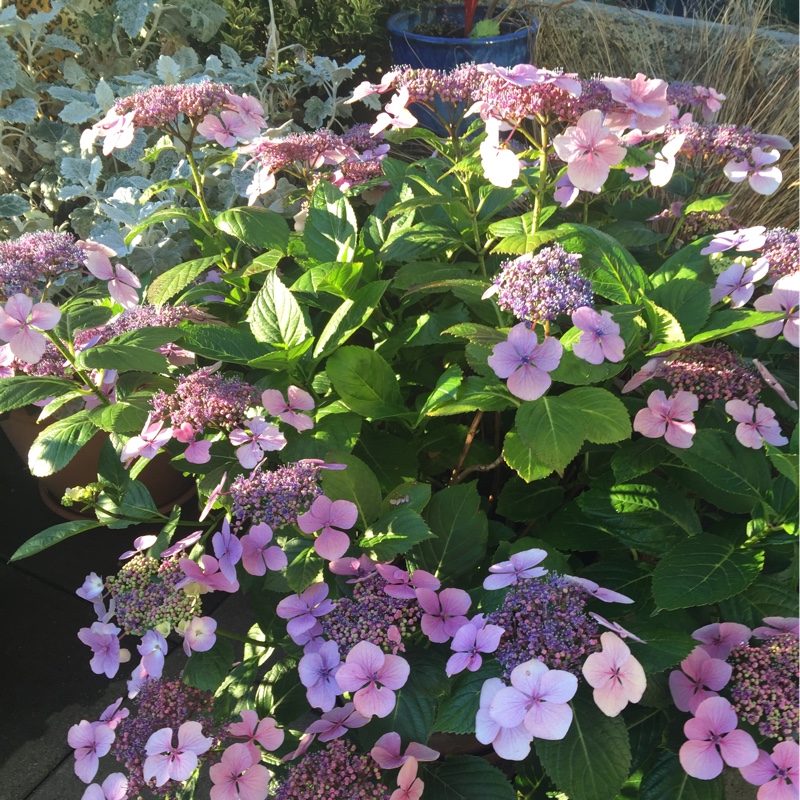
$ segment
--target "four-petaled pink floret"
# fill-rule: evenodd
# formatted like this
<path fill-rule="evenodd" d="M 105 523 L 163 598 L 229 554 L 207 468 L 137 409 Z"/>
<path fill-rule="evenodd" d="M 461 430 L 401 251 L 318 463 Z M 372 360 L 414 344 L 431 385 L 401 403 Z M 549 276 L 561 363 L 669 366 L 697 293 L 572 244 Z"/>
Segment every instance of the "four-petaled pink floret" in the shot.
<path fill-rule="evenodd" d="M 341 558 L 347 550 L 350 544 L 349 536 L 341 529 L 348 529 L 355 525 L 358 515 L 358 508 L 355 503 L 345 500 L 332 501 L 324 495 L 320 495 L 314 500 L 309 511 L 298 517 L 297 524 L 304 533 L 311 534 L 317 531 L 322 531 L 314 543 L 314 548 L 319 556 L 328 560 L 335 560 Z"/>
<path fill-rule="evenodd" d="M 695 713 L 699 705 L 707 698 L 717 696 L 717 692 L 727 685 L 732 675 L 733 667 L 719 658 L 713 657 L 699 645 L 681 663 L 681 669 L 672 671 L 669 677 L 669 685 L 673 700 L 679 710 Z"/>
<path fill-rule="evenodd" d="M 0 308 L 0 339 L 9 343 L 9 349 L 18 360 L 31 364 L 38 363 L 44 354 L 47 341 L 41 331 L 53 329 L 61 318 L 61 311 L 50 303 L 35 303 L 27 296 L 18 292 L 8 300 L 4 308 Z"/>
<path fill-rule="evenodd" d="M 561 359 L 563 348 L 560 342 L 552 337 L 547 337 L 539 345 L 537 334 L 524 323 L 519 323 L 509 331 L 507 340 L 496 345 L 488 359 L 488 364 L 499 378 L 507 380 L 508 390 L 515 396 L 528 401 L 540 398 L 551 384 L 552 380 L 548 373 L 556 369 Z"/>
<path fill-rule="evenodd" d="M 534 548 L 511 555 L 508 561 L 500 562 L 489 567 L 490 576 L 484 579 L 483 586 L 485 590 L 494 590 L 515 584 L 521 579 L 530 579 L 540 577 L 546 574 L 548 570 L 537 565 L 547 557 L 547 551 L 540 549 Z"/>
<path fill-rule="evenodd" d="M 277 727 L 274 719 L 267 717 L 259 720 L 256 710 L 246 709 L 241 712 L 242 721 L 230 724 L 227 729 L 228 735 L 234 738 L 244 738 L 246 746 L 250 749 L 254 762 L 258 762 L 261 757 L 261 750 L 256 746 L 256 742 L 267 751 L 274 751 L 282 745 L 285 737 L 284 731 Z"/>
<path fill-rule="evenodd" d="M 287 631 L 296 643 L 298 637 L 312 629 L 317 622 L 317 618 L 330 612 L 334 607 L 333 602 L 327 598 L 329 588 L 325 582 L 318 582 L 310 586 L 298 595 L 290 595 L 279 602 L 276 608 L 277 615 L 283 619 L 290 620 L 287 624 Z"/>
<path fill-rule="evenodd" d="M 400 734 L 395 732 L 390 732 L 385 734 L 378 739 L 370 752 L 371 756 L 382 769 L 395 769 L 401 766 L 411 758 L 424 762 L 437 760 L 441 754 L 437 751 L 417 742 L 410 742 L 404 753 L 400 753 L 402 745 Z"/>
<path fill-rule="evenodd" d="M 756 800 L 796 800 L 800 786 L 800 746 L 793 739 L 776 744 L 771 755 L 760 749 L 757 760 L 750 764 L 740 768 L 741 775 L 749 783 L 760 787 Z"/>
<path fill-rule="evenodd" d="M 334 707 L 337 695 L 342 694 L 336 681 L 336 674 L 341 665 L 341 661 L 338 647 L 335 641 L 327 641 L 322 643 L 311 652 L 307 651 L 298 664 L 298 672 L 301 682 L 307 688 L 306 695 L 310 705 L 323 711 L 329 711 Z"/>
<path fill-rule="evenodd" d="M 432 590 L 423 587 L 416 590 L 416 597 L 424 613 L 421 620 L 421 627 L 423 632 L 432 642 L 439 643 L 446 642 L 454 636 L 461 626 L 467 623 L 466 614 L 471 604 L 471 598 L 466 591 L 455 588 L 446 588 L 438 594 Z"/>
<path fill-rule="evenodd" d="M 236 743 L 229 746 L 224 752 L 220 762 L 211 766 L 209 773 L 213 786 L 210 791 L 210 800 L 266 800 L 269 793 L 270 774 L 266 767 L 260 764 L 245 744 Z"/>
<path fill-rule="evenodd" d="M 196 721 L 186 721 L 179 727 L 177 737 L 177 745 L 173 745 L 173 730 L 168 727 L 158 730 L 150 736 L 145 746 L 146 758 L 143 765 L 143 776 L 145 781 L 155 780 L 156 786 L 160 787 L 170 780 L 181 782 L 187 780 L 198 766 L 198 756 L 203 754 L 213 745 L 213 738 L 204 736 L 201 724 Z"/>
<path fill-rule="evenodd" d="M 268 413 L 279 418 L 299 431 L 310 430 L 315 426 L 311 417 L 297 411 L 312 411 L 315 406 L 313 398 L 309 393 L 293 385 L 287 388 L 287 400 L 279 391 L 271 389 L 266 390 L 261 394 L 262 405 Z"/>
<path fill-rule="evenodd" d="M 115 733 L 109 726 L 104 724 L 99 725 L 83 720 L 77 724 L 70 727 L 68 734 L 68 743 L 75 751 L 75 774 L 86 783 L 90 783 L 97 773 L 99 766 L 99 758 L 108 753 L 115 738 Z"/>
<path fill-rule="evenodd" d="M 593 696 L 596 704 L 605 715 L 612 717 L 616 716 L 631 702 L 635 703 L 642 699 L 646 685 L 646 677 L 641 665 L 632 655 L 629 647 L 614 633 L 606 632 L 600 636 L 602 650 L 589 655 L 583 665 L 582 672 L 589 685 L 593 687 Z"/>
<path fill-rule="evenodd" d="M 461 626 L 456 633 L 451 644 L 451 649 L 456 652 L 448 660 L 445 670 L 447 675 L 451 676 L 466 669 L 472 672 L 478 671 L 482 664 L 482 658 L 481 653 L 490 653 L 495 651 L 499 645 L 504 629 L 500 626 L 492 624 L 486 624 L 484 614 L 477 614 L 466 624 Z"/>
<path fill-rule="evenodd" d="M 691 447 L 696 428 L 695 424 L 691 421 L 699 406 L 698 399 L 694 394 L 683 390 L 676 392 L 674 396 L 668 399 L 662 390 L 656 390 L 649 395 L 647 402 L 647 407 L 637 412 L 633 424 L 633 429 L 648 438 L 659 438 L 663 436 L 669 445 L 683 449 Z"/>
<path fill-rule="evenodd" d="M 692 631 L 692 638 L 703 643 L 701 647 L 711 658 L 726 660 L 734 647 L 748 642 L 752 634 L 751 629 L 740 623 L 725 622 L 721 623 L 712 623 Z"/>

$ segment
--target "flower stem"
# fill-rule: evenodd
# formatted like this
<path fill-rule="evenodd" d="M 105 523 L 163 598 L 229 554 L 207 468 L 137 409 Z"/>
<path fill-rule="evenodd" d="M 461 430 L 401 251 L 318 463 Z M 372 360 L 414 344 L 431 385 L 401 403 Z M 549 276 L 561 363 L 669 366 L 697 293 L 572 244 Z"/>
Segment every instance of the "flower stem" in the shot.
<path fill-rule="evenodd" d="M 82 380 L 90 391 L 97 396 L 100 402 L 104 405 L 111 405 L 110 401 L 107 395 L 102 392 L 91 380 L 86 373 L 77 366 L 75 358 L 66 345 L 51 331 L 44 331 L 45 335 L 49 338 L 61 355 L 68 361 L 76 375 Z"/>
<path fill-rule="evenodd" d="M 271 647 L 271 644 L 265 641 L 261 641 L 245 636 L 217 627 L 215 632 L 218 635 L 237 641 L 267 649 Z"/>

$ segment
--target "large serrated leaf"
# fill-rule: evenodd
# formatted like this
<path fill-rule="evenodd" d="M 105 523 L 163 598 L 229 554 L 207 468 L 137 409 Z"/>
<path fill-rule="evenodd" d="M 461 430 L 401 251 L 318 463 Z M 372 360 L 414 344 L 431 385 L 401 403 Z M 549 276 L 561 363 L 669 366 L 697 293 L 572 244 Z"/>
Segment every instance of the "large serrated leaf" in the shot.
<path fill-rule="evenodd" d="M 310 202 L 308 219 L 303 234 L 303 239 L 310 257 L 322 262 L 351 261 L 355 252 L 357 232 L 357 221 L 351 205 L 341 192 L 328 181 L 321 181 L 315 190 Z"/>
<path fill-rule="evenodd" d="M 653 575 L 653 595 L 658 607 L 669 610 L 706 605 L 724 600 L 744 591 L 760 574 L 764 561 L 764 552 L 753 549 L 743 550 L 735 548 L 733 544 L 715 535 L 703 534 L 678 543 L 658 563 Z"/>
<path fill-rule="evenodd" d="M 548 476 L 553 472 L 553 468 L 542 463 L 536 456 L 532 448 L 527 445 L 515 431 L 510 431 L 505 437 L 503 449 L 503 455 L 507 464 L 518 473 L 521 478 L 527 482 L 539 480 Z"/>
<path fill-rule="evenodd" d="M 113 369 L 120 373 L 133 371 L 157 373 L 168 372 L 168 362 L 165 356 L 146 348 L 133 345 L 118 345 L 106 344 L 89 348 L 80 352 L 76 358 L 76 363 L 80 368 L 99 369 Z"/>
<path fill-rule="evenodd" d="M 69 463 L 81 447 L 91 439 L 98 430 L 88 417 L 89 412 L 84 410 L 64 419 L 56 422 L 44 429 L 31 446 L 28 455 L 28 463 L 31 473 L 38 477 L 48 476 L 60 470 Z"/>
<path fill-rule="evenodd" d="M 392 509 L 380 517 L 365 533 L 359 544 L 363 550 L 374 553 L 375 557 L 382 562 L 391 562 L 396 556 L 408 552 L 412 547 L 429 538 L 433 535 L 422 517 L 408 507 L 402 506 Z"/>
<path fill-rule="evenodd" d="M 724 785 L 721 778 L 710 781 L 690 777 L 681 766 L 677 755 L 667 752 L 662 752 L 652 767 L 645 772 L 639 788 L 639 800 L 724 800 Z"/>
<path fill-rule="evenodd" d="M 193 652 L 183 669 L 183 680 L 188 685 L 206 691 L 215 692 L 224 681 L 234 660 L 234 652 L 233 647 L 229 640 L 218 636 L 212 648 L 204 652 Z"/>
<path fill-rule="evenodd" d="M 28 376 L 17 376 L 0 379 L 0 413 L 23 407 L 47 398 L 62 395 L 75 389 L 75 384 L 65 379 Z"/>
<path fill-rule="evenodd" d="M 269 272 L 267 276 L 264 285 L 258 293 L 248 312 L 247 318 L 256 339 L 267 344 L 289 347 L 301 344 L 310 334 L 302 311 L 296 299 L 281 281 L 275 272 Z"/>
<path fill-rule="evenodd" d="M 536 401 L 524 403 L 517 412 L 515 429 L 524 443 L 536 454 L 536 458 L 553 469 L 562 472 L 580 450 L 585 438 L 582 417 L 580 409 L 563 396 L 545 396 Z"/>
<path fill-rule="evenodd" d="M 630 438 L 632 429 L 629 415 L 623 403 L 609 391 L 596 387 L 587 386 L 571 390 L 560 396 L 580 409 L 583 422 L 583 434 L 588 441 L 599 444 L 608 444 Z"/>
<path fill-rule="evenodd" d="M 330 461 L 346 464 L 346 469 L 323 470 L 321 480 L 325 494 L 332 500 L 345 500 L 355 503 L 358 509 L 358 527 L 365 528 L 379 516 L 381 504 L 381 491 L 377 479 L 368 466 L 358 458 L 350 454 L 338 454 L 332 454 Z"/>
<path fill-rule="evenodd" d="M 226 211 L 218 215 L 214 221 L 217 228 L 237 238 L 249 246 L 259 250 L 278 250 L 285 255 L 289 240 L 289 228 L 284 218 L 277 213 L 263 208 L 251 208 L 237 207 Z"/>
<path fill-rule="evenodd" d="M 517 795 L 508 778 L 499 770 L 483 759 L 473 756 L 454 756 L 446 759 L 441 765 L 438 764 L 425 773 L 425 800 L 515 800 Z"/>
<path fill-rule="evenodd" d="M 248 329 L 234 328 L 218 325 L 201 325 L 193 323 L 184 323 L 180 326 L 183 332 L 182 344 L 187 350 L 211 359 L 240 364 L 249 364 L 264 356 L 269 347 L 259 343 Z"/>
<path fill-rule="evenodd" d="M 147 289 L 146 295 L 149 302 L 155 305 L 161 305 L 184 289 L 204 272 L 219 262 L 219 257 L 211 257 L 196 259 L 179 264 L 165 272 L 153 281 Z"/>
<path fill-rule="evenodd" d="M 675 278 L 651 290 L 650 295 L 657 305 L 671 313 L 678 322 L 687 339 L 696 335 L 703 327 L 709 315 L 710 309 L 710 291 L 707 286 L 696 280 Z"/>
<path fill-rule="evenodd" d="M 396 376 L 389 365 L 378 353 L 363 347 L 347 346 L 339 349 L 328 358 L 327 365 L 327 373 L 337 394 L 348 408 L 364 417 L 378 419 L 400 415 L 406 412 Z"/>
<path fill-rule="evenodd" d="M 32 556 L 60 542 L 77 534 L 99 527 L 101 523 L 94 520 L 79 520 L 77 521 L 63 522 L 42 531 L 21 545 L 12 555 L 9 561 L 15 561 Z"/>

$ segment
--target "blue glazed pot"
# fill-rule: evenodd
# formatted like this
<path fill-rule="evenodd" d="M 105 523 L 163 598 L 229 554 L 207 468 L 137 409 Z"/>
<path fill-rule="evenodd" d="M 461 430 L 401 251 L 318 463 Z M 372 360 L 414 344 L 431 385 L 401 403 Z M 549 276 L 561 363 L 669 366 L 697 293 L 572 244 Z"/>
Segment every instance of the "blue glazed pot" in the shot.
<path fill-rule="evenodd" d="M 479 39 L 421 35 L 413 31 L 422 23 L 441 22 L 455 30 L 464 29 L 465 13 L 463 5 L 446 4 L 415 10 L 406 10 L 393 15 L 387 23 L 394 65 L 408 65 L 412 67 L 448 71 L 463 63 L 493 63 L 499 66 L 512 67 L 520 63 L 531 63 L 538 21 L 535 17 L 525 14 L 530 24 L 521 30 L 510 27 L 508 32 L 502 32 L 496 36 Z M 414 102 L 409 108 L 423 126 L 441 136 L 447 133 L 434 113 Z M 455 106 L 437 99 L 435 103 L 438 116 L 453 123 L 463 115 L 463 105 Z M 488 9 L 484 6 L 477 6 L 473 22 L 482 21 Z M 458 128 L 463 133 L 468 125 L 463 121 Z"/>

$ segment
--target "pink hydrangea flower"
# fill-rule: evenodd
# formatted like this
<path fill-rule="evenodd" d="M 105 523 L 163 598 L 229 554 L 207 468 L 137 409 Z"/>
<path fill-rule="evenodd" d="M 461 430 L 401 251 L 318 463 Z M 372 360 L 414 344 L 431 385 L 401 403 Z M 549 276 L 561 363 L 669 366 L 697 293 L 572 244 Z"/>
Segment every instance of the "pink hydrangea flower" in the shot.
<path fill-rule="evenodd" d="M 483 588 L 487 590 L 494 590 L 515 584 L 521 579 L 530 579 L 543 576 L 549 570 L 536 566 L 547 557 L 547 552 L 541 549 L 535 548 L 511 555 L 508 561 L 501 562 L 489 567 L 490 575 L 484 579 Z"/>
<path fill-rule="evenodd" d="M 740 623 L 723 622 L 710 624 L 697 629 L 692 634 L 693 638 L 703 643 L 700 647 L 713 658 L 725 660 L 735 646 L 748 642 L 752 634 L 750 628 Z"/>
<path fill-rule="evenodd" d="M 412 757 L 405 762 L 398 773 L 398 788 L 391 795 L 389 800 L 419 800 L 422 796 L 424 788 L 424 782 L 417 775 L 418 770 L 417 759 Z"/>
<path fill-rule="evenodd" d="M 236 536 L 231 533 L 228 519 L 223 519 L 222 531 L 215 533 L 212 539 L 214 554 L 218 560 L 220 572 L 232 583 L 236 581 L 236 564 L 242 559 L 243 548 L 242 544 Z"/>
<path fill-rule="evenodd" d="M 638 73 L 634 79 L 616 78 L 605 78 L 601 81 L 609 90 L 614 100 L 626 107 L 629 111 L 623 114 L 611 114 L 615 127 L 628 127 L 647 132 L 668 124 L 670 117 L 667 95 L 668 83 L 658 79 L 648 79 L 643 73 Z"/>
<path fill-rule="evenodd" d="M 395 732 L 390 732 L 385 734 L 378 739 L 370 752 L 371 756 L 382 769 L 395 769 L 401 766 L 412 757 L 419 762 L 435 761 L 440 756 L 439 752 L 417 742 L 410 742 L 404 753 L 401 753 L 401 736 Z"/>
<path fill-rule="evenodd" d="M 334 707 L 337 695 L 342 694 L 336 681 L 336 674 L 341 664 L 338 646 L 333 640 L 322 643 L 314 652 L 308 652 L 299 660 L 298 671 L 301 682 L 307 689 L 306 694 L 310 705 L 323 711 L 329 711 Z"/>
<path fill-rule="evenodd" d="M 506 760 L 521 761 L 529 756 L 533 737 L 529 732 L 523 721 L 513 727 L 504 727 L 492 717 L 491 712 L 492 703 L 499 692 L 506 687 L 502 680 L 498 678 L 490 678 L 482 685 L 478 711 L 476 717 L 476 738 L 483 744 L 491 744 L 497 755 Z"/>
<path fill-rule="evenodd" d="M 440 588 L 441 584 L 438 578 L 424 570 L 418 569 L 411 575 L 408 571 L 386 564 L 377 564 L 376 569 L 388 584 L 384 586 L 384 593 L 396 599 L 416 599 L 416 589 L 426 588 L 436 591 Z"/>
<path fill-rule="evenodd" d="M 368 719 L 375 715 L 382 718 L 390 714 L 395 705 L 396 699 L 394 691 L 403 687 L 408 679 L 410 668 L 408 662 L 400 656 L 384 654 L 376 645 L 362 640 L 351 649 L 336 675 L 336 680 L 343 692 L 354 692 L 353 699 L 356 710 Z"/>
<path fill-rule="evenodd" d="M 91 783 L 97 773 L 99 766 L 99 759 L 108 753 L 115 738 L 115 732 L 107 725 L 95 725 L 83 719 L 79 724 L 70 727 L 67 738 L 69 746 L 74 749 L 75 762 L 74 766 L 75 774 L 85 783 Z"/>
<path fill-rule="evenodd" d="M 314 423 L 310 416 L 297 411 L 312 411 L 315 406 L 313 396 L 296 386 L 292 385 L 287 388 L 287 400 L 279 391 L 271 389 L 266 390 L 261 394 L 262 405 L 268 413 L 279 418 L 299 431 L 309 430 L 314 427 Z"/>
<path fill-rule="evenodd" d="M 730 680 L 733 668 L 723 660 L 711 656 L 701 646 L 695 648 L 689 656 L 681 662 L 681 669 L 672 671 L 669 677 L 669 686 L 674 703 L 679 710 L 694 713 L 702 701 L 710 697 L 717 696 L 717 692 L 726 686 Z"/>
<path fill-rule="evenodd" d="M 681 746 L 679 753 L 680 763 L 688 775 L 703 780 L 711 780 L 721 774 L 725 764 L 737 768 L 745 767 L 755 762 L 758 757 L 758 749 L 752 737 L 747 733 L 737 729 L 738 719 L 729 701 L 721 697 L 709 697 L 698 706 L 694 717 L 684 724 L 684 731 L 688 741 Z"/>
<path fill-rule="evenodd" d="M 165 637 L 159 631 L 151 630 L 146 632 L 137 648 L 138 652 L 142 656 L 141 663 L 148 676 L 154 678 L 160 678 L 163 670 L 166 655 L 168 651 L 168 646 Z"/>
<path fill-rule="evenodd" d="M 312 735 L 312 741 L 314 736 L 318 735 L 320 741 L 326 742 L 343 736 L 347 730 L 359 728 L 365 726 L 371 720 L 355 709 L 354 703 L 349 702 L 341 706 L 336 707 L 322 715 L 321 719 L 313 723 L 307 728 L 306 733 Z"/>
<path fill-rule="evenodd" d="M 310 586 L 298 595 L 292 595 L 280 601 L 276 608 L 277 615 L 283 619 L 290 620 L 287 624 L 287 631 L 294 641 L 297 641 L 296 637 L 310 630 L 317 622 L 317 618 L 330 612 L 334 607 L 333 602 L 327 598 L 329 588 L 325 582 L 318 582 Z"/>
<path fill-rule="evenodd" d="M 605 715 L 612 717 L 616 716 L 631 702 L 635 703 L 642 699 L 646 685 L 646 677 L 641 665 L 632 655 L 629 647 L 614 633 L 606 632 L 600 636 L 602 651 L 589 654 L 583 666 L 582 672 L 589 685 L 593 687 L 593 696 L 596 704 Z"/>
<path fill-rule="evenodd" d="M 98 721 L 91 723 L 95 726 L 105 724 L 113 730 L 115 730 L 119 723 L 131 714 L 128 708 L 119 709 L 123 699 L 121 696 L 113 703 L 106 707 L 99 717 Z"/>
<path fill-rule="evenodd" d="M 614 321 L 610 312 L 604 310 L 599 313 L 593 309 L 583 306 L 571 314 L 573 325 L 583 332 L 573 347 L 573 353 L 580 358 L 591 364 L 600 364 L 606 360 L 610 362 L 619 362 L 624 358 L 625 341 L 620 335 L 620 326 Z"/>
<path fill-rule="evenodd" d="M 693 393 L 679 390 L 672 398 L 668 399 L 663 391 L 657 390 L 650 394 L 647 401 L 647 408 L 640 410 L 634 418 L 633 429 L 648 438 L 659 438 L 663 436 L 671 446 L 683 449 L 691 447 L 693 438 L 697 428 L 691 420 L 698 407 L 698 399 Z"/>
<path fill-rule="evenodd" d="M 188 462 L 195 464 L 202 464 L 210 462 L 210 449 L 213 442 L 206 440 L 196 441 L 197 432 L 189 422 L 184 422 L 179 426 L 172 429 L 175 440 L 189 445 L 184 452 L 184 456 Z"/>
<path fill-rule="evenodd" d="M 266 767 L 258 763 L 246 745 L 237 743 L 229 746 L 224 752 L 220 762 L 211 766 L 209 773 L 213 786 L 210 791 L 210 800 L 266 800 L 269 793 L 270 774 Z"/>
<path fill-rule="evenodd" d="M 649 174 L 649 178 L 652 185 L 658 187 L 665 187 L 670 181 L 674 173 L 677 157 L 685 141 L 686 134 L 679 134 L 669 139 L 663 146 L 660 152 L 654 156 L 654 165 Z"/>
<path fill-rule="evenodd" d="M 146 758 L 143 765 L 143 776 L 146 783 L 155 778 L 156 786 L 162 786 L 169 780 L 182 782 L 187 780 L 198 766 L 198 756 L 206 752 L 213 743 L 213 738 L 203 736 L 201 724 L 196 721 L 187 721 L 180 726 L 177 736 L 177 745 L 173 745 L 173 730 L 168 727 L 158 730 L 150 736 L 145 746 Z"/>
<path fill-rule="evenodd" d="M 239 115 L 241 122 L 238 127 L 242 138 L 253 138 L 259 134 L 261 129 L 267 126 L 262 104 L 255 98 L 247 94 L 239 95 L 228 93 L 227 98 L 230 104 Z"/>
<path fill-rule="evenodd" d="M 246 429 L 236 428 L 228 435 L 232 444 L 237 447 L 236 454 L 241 465 L 247 469 L 253 469 L 262 459 L 265 452 L 282 450 L 287 441 L 277 426 L 271 423 L 267 423 L 265 419 L 257 416 L 249 420 Z"/>
<path fill-rule="evenodd" d="M 715 304 L 729 296 L 731 308 L 739 308 L 745 305 L 753 296 L 755 289 L 755 282 L 759 281 L 766 277 L 770 265 L 762 259 L 755 262 L 751 267 L 746 267 L 742 262 L 735 262 L 720 274 L 714 287 L 711 292 L 711 303 Z"/>
<path fill-rule="evenodd" d="M 81 587 L 75 593 L 81 598 L 91 602 L 101 595 L 104 589 L 104 580 L 94 572 L 91 572 L 85 579 Z"/>
<path fill-rule="evenodd" d="M 217 622 L 211 617 L 193 617 L 186 627 L 183 632 L 184 637 L 183 646 L 184 651 L 189 658 L 192 652 L 205 652 L 211 649 L 214 645 L 216 641 L 216 632 Z"/>
<path fill-rule="evenodd" d="M 121 629 L 111 623 L 96 622 L 89 628 L 83 628 L 79 630 L 78 635 L 79 640 L 91 648 L 94 655 L 90 661 L 90 668 L 94 674 L 105 674 L 107 678 L 112 678 L 116 675 L 120 663 L 129 659 L 130 655 L 128 651 L 120 649 L 119 636 Z"/>
<path fill-rule="evenodd" d="M 205 554 L 200 557 L 199 563 L 187 558 L 180 558 L 179 564 L 186 577 L 177 584 L 175 588 L 184 588 L 188 593 L 201 594 L 211 591 L 221 591 L 233 593 L 239 590 L 238 580 L 231 581 L 221 572 L 218 560 L 209 554 Z"/>
<path fill-rule="evenodd" d="M 735 433 L 737 440 L 746 447 L 754 449 L 761 449 L 765 441 L 778 447 L 787 444 L 789 440 L 782 435 L 780 425 L 773 410 L 760 403 L 755 408 L 743 400 L 735 399 L 727 402 L 724 409 L 738 424 Z"/>
<path fill-rule="evenodd" d="M 560 361 L 563 349 L 559 341 L 549 336 L 539 345 L 537 334 L 524 323 L 519 323 L 511 329 L 506 342 L 501 342 L 494 346 L 492 354 L 488 359 L 488 364 L 499 378 L 507 380 L 508 390 L 515 396 L 527 401 L 534 400 L 542 396 L 549 387 L 552 381 L 548 373 L 556 369 Z"/>
<path fill-rule="evenodd" d="M 214 139 L 219 144 L 224 147 L 232 147 L 238 142 L 237 127 L 237 123 L 240 123 L 240 116 L 234 112 L 228 111 L 223 111 L 219 117 L 209 113 L 198 125 L 196 130 L 199 134 L 208 139 Z"/>
<path fill-rule="evenodd" d="M 41 331 L 53 329 L 61 318 L 61 311 L 50 303 L 35 303 L 27 296 L 18 292 L 8 300 L 4 308 L 0 308 L 0 339 L 8 343 L 10 350 L 16 358 L 30 364 L 38 363 L 44 353 L 47 341 Z"/>
<path fill-rule="evenodd" d="M 771 294 L 757 298 L 753 305 L 757 311 L 778 311 L 788 315 L 786 321 L 780 320 L 759 326 L 754 329 L 757 336 L 765 338 L 771 338 L 783 333 L 787 341 L 796 347 L 800 346 L 800 319 L 798 319 L 798 305 L 800 305 L 800 273 L 795 273 L 783 277 L 776 281 Z"/>
<path fill-rule="evenodd" d="M 103 155 L 108 156 L 116 149 L 125 149 L 132 144 L 136 129 L 133 121 L 134 115 L 132 111 L 120 116 L 112 107 L 104 118 L 90 128 L 83 131 L 80 138 L 80 144 L 81 150 L 85 151 L 91 148 L 98 137 L 103 137 Z"/>
<path fill-rule="evenodd" d="M 374 136 L 388 127 L 393 126 L 397 128 L 406 129 L 414 127 L 419 120 L 408 110 L 407 106 L 410 100 L 410 94 L 407 87 L 402 87 L 384 107 L 384 111 L 377 115 L 376 120 L 369 130 L 370 134 Z"/>
<path fill-rule="evenodd" d="M 708 245 L 701 250 L 702 256 L 734 249 L 741 252 L 761 251 L 766 241 L 766 228 L 762 226 L 755 226 L 744 228 L 726 231 L 716 234 Z"/>
<path fill-rule="evenodd" d="M 164 420 L 152 422 L 152 415 L 148 415 L 142 432 L 137 436 L 132 436 L 122 449 L 120 458 L 126 467 L 137 457 L 152 459 L 158 452 L 172 437 L 172 431 L 170 427 L 164 428 Z"/>
<path fill-rule="evenodd" d="M 112 773 L 106 777 L 102 784 L 92 784 L 87 787 L 81 799 L 82 800 L 125 800 L 128 796 L 128 778 L 122 773 Z"/>
<path fill-rule="evenodd" d="M 156 542 L 158 538 L 157 536 L 152 534 L 138 537 L 133 541 L 133 549 L 123 552 L 119 557 L 120 560 L 126 560 L 133 557 L 138 554 L 143 553 L 150 549 Z"/>
<path fill-rule="evenodd" d="M 757 193 L 768 196 L 774 193 L 778 188 L 782 180 L 782 171 L 773 164 L 781 157 L 777 149 L 769 148 L 765 150 L 755 146 L 751 152 L 750 161 L 740 161 L 732 160 L 725 165 L 723 172 L 732 183 L 739 183 L 747 179 L 752 189 Z"/>
<path fill-rule="evenodd" d="M 563 575 L 562 578 L 573 584 L 579 586 L 583 591 L 601 601 L 611 603 L 633 604 L 634 600 L 625 595 L 615 591 L 601 587 L 595 582 L 586 578 L 568 575 Z"/>
<path fill-rule="evenodd" d="M 108 282 L 107 287 L 111 298 L 125 309 L 130 310 L 138 307 L 139 299 L 137 289 L 141 288 L 141 284 L 137 276 L 121 264 L 112 265 L 110 256 L 114 256 L 115 252 L 106 246 L 92 242 L 81 242 L 82 246 L 86 254 L 86 266 L 90 273 L 97 278 Z"/>
<path fill-rule="evenodd" d="M 603 185 L 608 177 L 611 167 L 620 163 L 626 155 L 626 149 L 619 144 L 619 139 L 609 128 L 604 126 L 602 112 L 595 109 L 586 112 L 581 116 L 576 126 L 567 128 L 564 133 L 553 138 L 553 145 L 558 156 L 568 164 L 567 173 L 573 185 L 580 190 L 595 191 Z"/>
<path fill-rule="evenodd" d="M 451 643 L 451 649 L 456 652 L 448 660 L 446 667 L 446 675 L 451 676 L 466 669 L 472 672 L 478 671 L 482 664 L 482 658 L 481 653 L 490 653 L 495 651 L 499 645 L 504 629 L 498 625 L 486 624 L 483 614 L 477 614 L 469 622 L 458 629 Z"/>
<path fill-rule="evenodd" d="M 763 618 L 763 620 L 767 625 L 758 627 L 753 630 L 753 635 L 761 639 L 768 639 L 786 633 L 790 633 L 795 636 L 800 636 L 800 618 L 794 617 L 793 618 L 773 616 Z"/>
<path fill-rule="evenodd" d="M 793 739 L 775 744 L 771 756 L 760 749 L 757 760 L 750 764 L 740 768 L 741 776 L 751 784 L 759 786 L 757 800 L 796 800 L 800 791 L 800 747 Z"/>
<path fill-rule="evenodd" d="M 242 552 L 242 563 L 245 571 L 252 575 L 259 576 L 265 575 L 267 570 L 279 571 L 285 568 L 288 563 L 287 556 L 279 546 L 268 544 L 272 541 L 273 531 L 265 522 L 251 527 L 248 533 L 241 538 Z"/>
<path fill-rule="evenodd" d="M 522 723 L 532 737 L 552 740 L 563 739 L 571 725 L 573 714 L 568 702 L 576 694 L 578 683 L 576 677 L 569 672 L 550 669 L 536 658 L 516 666 L 510 676 L 512 685 L 499 690 L 490 704 L 489 714 L 500 726 L 513 728 Z"/>
<path fill-rule="evenodd" d="M 242 721 L 230 724 L 227 729 L 228 735 L 234 738 L 246 738 L 245 744 L 251 752 L 253 763 L 257 763 L 261 758 L 261 751 L 257 746 L 257 744 L 269 752 L 277 749 L 283 744 L 285 732 L 277 727 L 274 719 L 267 717 L 259 720 L 256 710 L 246 709 L 240 712 Z"/>
<path fill-rule="evenodd" d="M 358 507 L 352 502 L 345 500 L 332 501 L 324 495 L 320 495 L 314 500 L 309 511 L 298 517 L 297 524 L 304 533 L 311 534 L 317 531 L 322 531 L 314 543 L 314 548 L 318 555 L 328 560 L 334 560 L 342 557 L 350 545 L 349 536 L 341 529 L 348 529 L 355 525 L 358 515 Z"/>
<path fill-rule="evenodd" d="M 421 626 L 423 633 L 434 643 L 444 643 L 453 637 L 461 626 L 467 623 L 466 613 L 471 605 L 471 598 L 466 591 L 455 588 L 449 588 L 442 590 L 440 594 L 425 588 L 416 589 L 416 596 L 424 613 L 421 620 Z"/>

